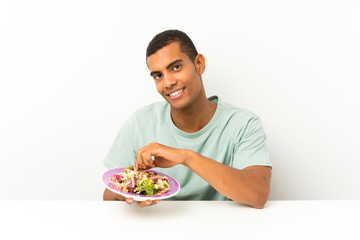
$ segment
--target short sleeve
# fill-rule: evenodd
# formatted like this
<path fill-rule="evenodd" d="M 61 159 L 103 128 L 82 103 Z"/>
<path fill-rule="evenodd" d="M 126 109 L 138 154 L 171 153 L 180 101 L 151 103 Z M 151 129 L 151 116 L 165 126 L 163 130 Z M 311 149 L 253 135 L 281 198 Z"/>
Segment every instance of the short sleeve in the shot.
<path fill-rule="evenodd" d="M 259 166 L 267 166 L 272 167 L 270 156 L 265 144 L 266 136 L 264 131 L 260 120 L 258 116 L 254 115 L 248 121 L 244 128 L 240 131 L 236 137 L 235 142 L 233 156 L 233 168 L 243 169 L 247 167 L 258 165 Z"/>
<path fill-rule="evenodd" d="M 122 127 L 116 137 L 103 163 L 107 168 L 127 167 L 128 166 L 133 165 L 136 159 L 136 151 L 134 147 L 133 135 L 134 131 L 131 117 Z"/>

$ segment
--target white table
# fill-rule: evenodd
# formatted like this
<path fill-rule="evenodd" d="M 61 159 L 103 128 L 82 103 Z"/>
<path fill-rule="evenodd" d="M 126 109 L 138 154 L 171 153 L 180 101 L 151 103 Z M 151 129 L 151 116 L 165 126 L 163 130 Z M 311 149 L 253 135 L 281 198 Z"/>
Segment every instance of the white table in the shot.
<path fill-rule="evenodd" d="M 231 239 L 271 239 L 360 239 L 360 201 L 269 201 L 263 210 L 256 209 L 229 201 L 163 201 L 157 205 L 145 208 L 140 208 L 134 204 L 130 206 L 123 202 L 83 201 L 0 201 L 0 239 L 132 239 Z"/>

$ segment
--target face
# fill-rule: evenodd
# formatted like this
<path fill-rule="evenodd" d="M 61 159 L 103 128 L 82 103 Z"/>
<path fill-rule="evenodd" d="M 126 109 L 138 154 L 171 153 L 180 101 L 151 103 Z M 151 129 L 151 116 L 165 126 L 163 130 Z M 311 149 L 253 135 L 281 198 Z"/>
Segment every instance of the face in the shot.
<path fill-rule="evenodd" d="M 200 94 L 204 91 L 202 81 L 201 75 L 204 71 L 205 67 L 205 58 L 200 54 L 197 56 L 194 64 L 186 54 L 181 51 L 178 43 L 174 42 L 166 46 L 147 58 L 147 63 L 152 76 L 155 82 L 157 90 L 167 102 L 169 102 L 172 108 L 179 110 L 185 109 L 195 103 L 202 95 Z"/>

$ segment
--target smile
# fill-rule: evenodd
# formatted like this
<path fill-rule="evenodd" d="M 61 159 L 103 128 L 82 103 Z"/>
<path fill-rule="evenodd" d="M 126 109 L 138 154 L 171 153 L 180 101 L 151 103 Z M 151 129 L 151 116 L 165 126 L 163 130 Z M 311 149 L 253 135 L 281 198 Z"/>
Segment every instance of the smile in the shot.
<path fill-rule="evenodd" d="M 177 98 L 181 96 L 183 91 L 185 88 L 181 88 L 183 89 L 180 89 L 166 95 L 170 96 L 170 98 L 175 99 L 173 98 Z"/>

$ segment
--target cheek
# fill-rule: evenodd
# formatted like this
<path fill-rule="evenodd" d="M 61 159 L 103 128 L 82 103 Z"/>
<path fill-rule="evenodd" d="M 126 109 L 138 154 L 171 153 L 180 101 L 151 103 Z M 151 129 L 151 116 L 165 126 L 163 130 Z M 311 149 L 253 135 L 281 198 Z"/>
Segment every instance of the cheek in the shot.
<path fill-rule="evenodd" d="M 155 85 L 157 90 L 161 95 L 162 89 L 162 84 L 160 82 L 156 82 Z"/>
<path fill-rule="evenodd" d="M 188 84 L 188 85 L 192 87 L 191 88 L 193 92 L 197 92 L 201 90 L 201 80 L 198 75 L 194 74 L 193 74 L 191 79 L 189 79 Z"/>

